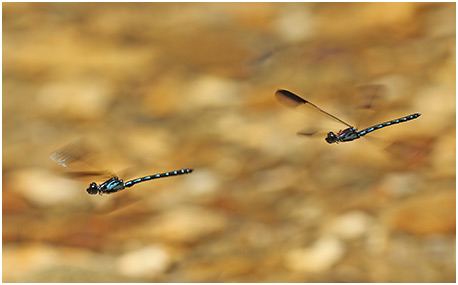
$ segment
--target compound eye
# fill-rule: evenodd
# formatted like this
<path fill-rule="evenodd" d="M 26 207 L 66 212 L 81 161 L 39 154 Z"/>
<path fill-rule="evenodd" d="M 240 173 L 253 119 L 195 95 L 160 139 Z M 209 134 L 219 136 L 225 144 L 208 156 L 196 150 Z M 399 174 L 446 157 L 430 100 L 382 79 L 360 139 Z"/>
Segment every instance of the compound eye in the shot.
<path fill-rule="evenodd" d="M 92 195 L 95 194 L 97 194 L 99 190 L 96 183 L 94 182 L 92 182 L 89 187 L 88 189 L 87 187 L 87 192 Z"/>
<path fill-rule="evenodd" d="M 328 144 L 334 143 L 338 141 L 338 137 L 332 132 L 329 132 L 326 138 L 325 137 L 326 142 L 330 143 Z"/>

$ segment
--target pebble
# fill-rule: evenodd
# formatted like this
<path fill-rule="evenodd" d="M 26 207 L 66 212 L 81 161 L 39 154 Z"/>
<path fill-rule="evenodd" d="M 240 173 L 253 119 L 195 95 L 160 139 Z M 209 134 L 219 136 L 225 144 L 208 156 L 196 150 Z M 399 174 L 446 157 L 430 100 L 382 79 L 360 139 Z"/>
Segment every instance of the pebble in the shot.
<path fill-rule="evenodd" d="M 187 96 L 185 100 L 189 100 L 189 103 L 183 105 L 188 106 L 196 105 L 200 107 L 226 107 L 240 104 L 241 94 L 243 94 L 240 84 L 235 81 L 221 77 L 208 75 L 203 75 L 189 83 L 187 90 Z"/>
<path fill-rule="evenodd" d="M 343 214 L 330 221 L 327 227 L 327 232 L 335 235 L 345 239 L 354 239 L 362 236 L 368 232 L 371 223 L 373 219 L 365 212 L 355 210 Z"/>
<path fill-rule="evenodd" d="M 307 39 L 314 35 L 316 31 L 313 27 L 313 21 L 310 19 L 313 15 L 309 9 L 297 9 L 297 7 L 291 6 L 291 7 L 284 8 L 275 22 L 275 27 L 277 31 L 279 37 L 283 38 L 284 42 L 296 42 Z"/>
<path fill-rule="evenodd" d="M 205 169 L 199 168 L 199 170 L 192 173 L 192 175 L 188 177 L 187 182 L 188 182 L 186 192 L 193 195 L 202 195 L 212 193 L 216 191 L 221 188 L 223 182 L 219 174 L 215 172 L 210 169 Z"/>
<path fill-rule="evenodd" d="M 180 242 L 195 242 L 202 238 L 221 231 L 227 227 L 227 222 L 226 217 L 218 212 L 195 206 L 183 206 L 171 209 L 151 220 L 150 233 L 155 237 L 169 241 Z"/>
<path fill-rule="evenodd" d="M 151 245 L 126 253 L 120 256 L 117 261 L 117 271 L 128 277 L 137 277 L 152 278 L 164 272 L 171 264 L 171 257 L 165 248 L 159 245 Z"/>
<path fill-rule="evenodd" d="M 8 280 L 16 280 L 13 282 L 21 282 L 22 278 L 26 278 L 27 276 L 54 266 L 59 262 L 59 253 L 55 248 L 45 245 L 38 244 L 34 245 L 23 245 L 19 248 L 13 247 L 3 247 L 3 258 L 9 262 L 3 263 L 3 272 L 7 272 L 6 276 L 9 279 L 3 279 L 3 282 L 8 282 Z M 22 268 L 19 272 L 14 268 Z"/>
<path fill-rule="evenodd" d="M 68 81 L 59 81 L 51 82 L 43 86 L 38 93 L 37 102 L 40 110 L 47 114 L 56 114 L 56 116 L 65 116 L 72 119 L 88 119 L 90 120 L 97 119 L 105 113 L 108 109 L 110 100 L 113 95 L 105 82 L 93 79 L 89 80 L 83 79 L 80 80 L 77 79 Z"/>
<path fill-rule="evenodd" d="M 416 235 L 447 234 L 454 233 L 456 229 L 456 195 L 454 191 L 441 191 L 435 190 L 439 192 L 433 192 L 412 197 L 403 201 L 389 210 L 384 215 L 384 220 L 387 226 L 392 229 Z"/>
<path fill-rule="evenodd" d="M 286 267 L 293 271 L 315 273 L 319 273 L 328 270 L 342 258 L 346 250 L 344 245 L 338 238 L 328 235 L 330 236 L 324 236 L 317 240 L 314 244 L 309 247 L 292 249 L 285 254 L 285 263 Z"/>
<path fill-rule="evenodd" d="M 420 178 L 414 173 L 404 173 L 393 173 L 386 175 L 380 187 L 384 190 L 383 191 L 395 197 L 402 197 L 412 195 L 419 190 L 422 183 L 421 176 Z"/>
<path fill-rule="evenodd" d="M 79 199 L 78 199 L 85 190 L 80 187 L 84 187 L 83 184 L 64 178 L 61 176 L 53 174 L 48 170 L 37 168 L 30 168 L 12 172 L 8 178 L 11 189 L 22 195 L 35 204 L 44 207 L 48 206 L 68 203 L 71 201 L 76 204 Z"/>

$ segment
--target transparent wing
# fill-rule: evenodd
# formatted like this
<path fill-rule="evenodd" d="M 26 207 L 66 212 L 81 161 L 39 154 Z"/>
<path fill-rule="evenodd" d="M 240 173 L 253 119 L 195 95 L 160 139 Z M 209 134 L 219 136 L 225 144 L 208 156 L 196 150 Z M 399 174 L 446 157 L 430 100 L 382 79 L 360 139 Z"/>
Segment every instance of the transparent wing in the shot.
<path fill-rule="evenodd" d="M 374 116 L 378 113 L 383 112 L 382 108 L 382 104 L 383 98 L 385 98 L 387 93 L 387 89 L 385 85 L 379 84 L 369 84 L 356 87 L 356 90 L 353 101 L 356 102 L 355 108 L 359 113 L 356 117 L 358 120 L 356 126 L 359 128 L 367 126 L 373 124 L 374 120 Z"/>
<path fill-rule="evenodd" d="M 351 128 L 352 126 L 349 124 L 340 119 L 333 115 L 323 110 L 314 104 L 310 102 L 287 90 L 284 90 L 280 89 L 282 90 L 277 90 L 275 94 L 276 99 L 282 104 L 286 106 L 291 108 L 295 108 L 301 105 L 308 105 L 312 107 L 318 111 L 335 120 Z"/>
<path fill-rule="evenodd" d="M 81 139 L 77 139 L 57 150 L 50 155 L 51 160 L 62 166 L 69 170 L 66 175 L 74 178 L 78 177 L 93 176 L 112 176 L 114 175 L 111 171 L 103 170 L 94 166 L 95 164 L 91 158 L 94 154 L 89 149 L 82 141 Z"/>

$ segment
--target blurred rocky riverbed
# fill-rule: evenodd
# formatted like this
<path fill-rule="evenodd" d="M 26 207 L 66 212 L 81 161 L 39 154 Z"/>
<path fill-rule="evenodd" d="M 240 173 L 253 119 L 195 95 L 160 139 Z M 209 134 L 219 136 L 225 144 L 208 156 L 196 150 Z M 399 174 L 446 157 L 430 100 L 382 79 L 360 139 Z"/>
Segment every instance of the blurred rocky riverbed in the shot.
<path fill-rule="evenodd" d="M 3 3 L 3 282 L 455 282 L 456 182 L 456 66 L 455 3 Z M 68 178 L 68 171 L 48 158 L 52 152 L 77 139 L 85 142 L 91 167 L 116 173 L 124 180 L 182 168 L 194 168 L 191 174 L 146 182 L 113 195 L 89 196 L 85 190 L 91 181 L 102 182 L 105 177 Z M 315 111 L 288 109 L 275 100 L 274 93 L 279 88 L 291 90 L 347 122 L 361 128 L 417 112 L 423 114 L 417 119 L 384 129 L 352 142 L 329 146 L 324 140 L 327 131 L 346 128 Z M 383 84 L 387 89 L 374 108 L 362 114 L 358 85 Z M 312 137 L 296 136 L 296 132 L 311 129 L 325 132 Z"/>

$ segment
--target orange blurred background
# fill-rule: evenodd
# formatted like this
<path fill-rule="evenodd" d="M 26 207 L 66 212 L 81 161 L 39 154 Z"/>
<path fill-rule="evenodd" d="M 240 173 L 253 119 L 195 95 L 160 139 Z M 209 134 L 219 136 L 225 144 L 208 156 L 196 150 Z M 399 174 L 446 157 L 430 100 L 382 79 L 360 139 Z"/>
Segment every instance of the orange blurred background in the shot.
<path fill-rule="evenodd" d="M 456 101 L 455 3 L 3 3 L 3 282 L 455 282 L 456 180 Z M 128 179 L 183 168 L 195 168 L 192 174 L 142 183 L 114 195 L 90 196 L 84 191 L 93 179 L 66 179 L 66 170 L 50 160 L 49 154 L 76 139 L 85 140 L 92 150 L 90 159 L 98 162 L 98 166 Z M 346 128 L 315 111 L 289 110 L 276 101 L 273 94 L 279 88 L 291 90 L 347 122 L 362 128 L 417 112 L 423 115 L 418 119 L 381 130 L 353 142 L 328 146 L 322 134 L 312 138 L 296 136 L 296 132 L 316 127 L 325 132 Z M 354 92 L 357 85 L 385 84 L 387 91 L 371 114 L 362 116 L 357 108 L 362 104 Z"/>

